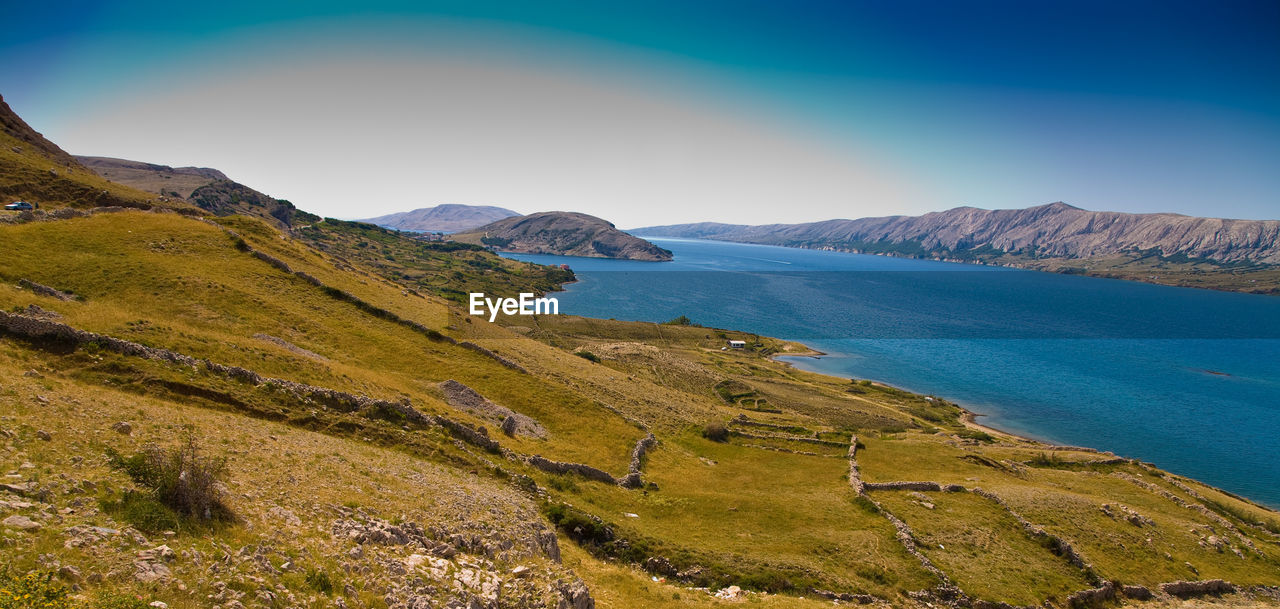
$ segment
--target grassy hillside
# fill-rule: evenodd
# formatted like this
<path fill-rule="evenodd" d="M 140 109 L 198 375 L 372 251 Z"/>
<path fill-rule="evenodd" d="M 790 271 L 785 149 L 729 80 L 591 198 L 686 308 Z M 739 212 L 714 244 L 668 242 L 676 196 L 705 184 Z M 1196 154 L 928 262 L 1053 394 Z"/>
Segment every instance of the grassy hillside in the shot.
<path fill-rule="evenodd" d="M 260 219 L 236 216 L 209 220 L 168 213 L 126 212 L 0 226 L 0 239 L 18 245 L 0 271 L 0 431 L 7 486 L 0 489 L 0 548 L 12 578 L 42 572 L 89 607 L 143 606 L 156 599 L 171 606 L 402 607 L 424 603 L 506 607 L 579 606 L 622 607 L 691 607 L 723 604 L 711 594 L 738 585 L 747 602 L 770 607 L 830 607 L 830 598 L 920 607 L 952 600 L 1066 607 L 1070 594 L 1111 581 L 1143 586 L 1171 605 L 1161 583 L 1222 578 L 1240 590 L 1219 599 L 1224 606 L 1272 601 L 1252 586 L 1280 584 L 1280 515 L 1146 465 L 1080 449 L 1058 449 L 969 427 L 960 409 L 940 399 L 798 371 L 768 358 L 804 346 L 730 331 L 554 316 L 512 318 L 500 326 L 468 316 L 442 294 L 478 280 L 497 290 L 554 278 L 546 270 L 508 261 L 484 268 L 488 253 L 419 247 L 388 230 L 326 220 L 288 234 Z M 192 435 L 202 455 L 227 460 L 222 499 L 235 518 L 224 522 L 172 515 L 109 456 L 178 448 Z M 545 434 L 505 433 L 491 406 L 533 420 Z M 482 396 L 481 408 L 463 407 L 441 382 L 459 381 Z M 936 483 L 937 490 L 896 489 L 899 481 Z M 34 333 L 59 324 L 95 334 Z M 728 337 L 749 341 L 743 351 L 720 350 Z M 637 458 L 635 447 L 651 432 L 657 442 Z M 628 488 L 612 482 L 633 472 L 640 480 Z"/>

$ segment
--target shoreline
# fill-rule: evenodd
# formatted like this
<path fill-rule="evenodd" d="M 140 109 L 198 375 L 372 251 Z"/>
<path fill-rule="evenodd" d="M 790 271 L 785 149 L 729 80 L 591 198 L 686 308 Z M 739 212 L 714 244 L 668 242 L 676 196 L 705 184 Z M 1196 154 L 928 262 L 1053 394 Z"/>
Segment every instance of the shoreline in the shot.
<path fill-rule="evenodd" d="M 979 423 L 977 419 L 988 415 L 973 411 L 951 400 L 947 400 L 958 407 L 962 413 L 960 419 L 963 425 L 968 428 L 987 433 L 1000 438 L 1041 446 L 1051 451 L 1064 451 L 1089 452 L 1102 456 L 1125 459 L 1143 465 L 1160 469 L 1159 465 L 1134 458 L 1121 456 L 1111 451 L 1091 447 L 1062 445 L 1049 442 Z M 1257 508 L 1280 514 L 1280 506 L 1272 506 L 1236 492 L 1230 491 L 1196 478 L 1192 478 L 1163 469 L 1172 475 L 1189 480 L 1213 490 L 1245 502 Z M 855 379 L 799 369 L 792 362 L 776 359 L 780 357 L 809 357 L 817 360 L 817 356 L 809 354 L 793 354 L 787 353 L 768 356 L 771 361 L 809 373 L 852 381 L 869 379 Z M 917 396 L 928 397 L 922 394 L 883 382 L 871 380 L 872 383 L 902 391 Z M 810 352 L 823 355 L 828 355 L 814 350 L 805 346 Z M 797 344 L 803 344 L 796 341 L 786 341 Z"/>
<path fill-rule="evenodd" d="M 1098 454 L 1119 457 L 1113 452 L 1091 447 L 1061 445 L 979 423 L 977 419 L 988 415 L 984 413 L 976 412 L 947 398 L 941 397 L 960 409 L 962 413 L 960 419 L 966 427 L 1006 439 L 1043 446 L 1049 450 L 1068 450 L 1080 452 L 1092 452 Z M 770 360 L 780 364 L 798 369 L 792 362 L 776 359 L 780 357 L 808 357 L 816 360 L 821 355 L 829 355 L 804 345 L 809 352 L 805 353 L 780 353 L 769 356 Z M 870 380 L 872 383 L 902 391 L 916 396 L 928 397 L 923 394 L 883 382 L 869 379 L 856 379 L 837 376 L 825 373 L 805 370 L 807 372 L 851 381 L 860 380 Z M 803 345 L 796 341 L 786 341 L 791 343 Z"/>

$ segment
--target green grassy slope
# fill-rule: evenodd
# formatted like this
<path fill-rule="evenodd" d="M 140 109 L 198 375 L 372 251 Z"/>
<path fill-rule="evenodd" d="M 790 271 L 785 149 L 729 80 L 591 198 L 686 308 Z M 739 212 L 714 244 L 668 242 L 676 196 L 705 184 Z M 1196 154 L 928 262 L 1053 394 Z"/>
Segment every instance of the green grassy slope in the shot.
<path fill-rule="evenodd" d="M 487 430 L 501 448 L 485 448 L 438 424 L 414 420 L 378 404 L 347 409 L 192 366 L 123 354 L 106 346 L 0 334 L 0 404 L 4 467 L 30 497 L 3 491 L 0 519 L 19 514 L 42 524 L 39 529 L 5 528 L 0 551 L 22 572 L 51 561 L 76 568 L 86 604 L 125 592 L 183 607 L 204 606 L 210 595 L 275 606 L 385 606 L 408 602 L 417 586 L 441 602 L 463 568 L 508 581 L 498 606 L 556 606 L 562 583 L 582 577 L 602 607 L 699 606 L 720 603 L 695 587 L 744 586 L 752 603 L 780 607 L 829 605 L 814 590 L 871 597 L 896 606 L 923 606 L 944 597 L 948 581 L 973 600 L 1066 606 L 1069 594 L 1107 579 L 1150 587 L 1180 579 L 1223 578 L 1239 586 L 1280 585 L 1280 549 L 1273 512 L 1145 466 L 1082 450 L 1063 450 L 971 429 L 953 404 L 884 387 L 806 373 L 768 359 L 772 354 L 802 352 L 802 345 L 712 329 L 551 316 L 513 318 L 497 325 L 467 315 L 447 299 L 414 290 L 384 268 L 240 215 L 208 221 L 177 214 L 128 212 L 0 226 L 0 240 L 19 245 L 0 272 L 0 310 L 49 317 L 58 323 L 296 382 L 372 397 Z M 134 483 L 106 466 L 105 448 L 134 451 L 147 442 L 173 446 L 185 425 L 194 428 L 206 450 L 229 459 L 228 501 L 241 520 L 225 527 L 146 533 L 146 544 L 122 537 L 69 547 L 67 530 L 76 524 L 122 530 L 127 522 L 98 503 L 119 499 Z M 454 539 L 463 551 L 434 574 L 422 545 L 354 543 L 345 533 L 348 520 L 420 525 L 433 542 Z M 506 436 L 490 421 L 449 405 L 437 383 L 451 378 L 546 427 L 548 437 Z M 649 431 L 658 443 L 643 460 L 642 486 L 633 489 L 533 467 L 527 456 L 589 465 L 619 478 L 628 471 L 633 447 Z M 964 492 L 855 489 L 850 480 L 849 441 L 856 434 L 861 482 L 927 481 L 965 486 Z M 176 551 L 168 581 L 144 582 L 136 578 L 135 554 L 163 541 Z M 391 254 L 405 265 L 467 265 L 473 252 L 404 249 Z M 538 530 L 557 529 L 564 554 L 559 564 L 536 544 Z M 940 573 L 931 572 L 903 541 L 889 514 L 910 526 L 914 546 Z M 20 279 L 75 295 L 69 300 L 37 294 Z M 1068 543 L 1089 566 L 1074 565 L 1049 538 Z M 728 337 L 748 339 L 751 349 L 721 351 Z M 523 267 L 513 267 L 498 286 L 518 287 Z M 724 442 L 702 437 L 715 423 L 725 427 Z M 117 421 L 131 421 L 132 436 L 110 430 Z M 254 255 L 271 256 L 314 282 Z M 469 340 L 497 354 L 493 357 L 460 344 Z M 535 574 L 515 578 L 510 569 L 525 565 Z M 1259 597 L 1236 595 L 1223 602 L 1256 602 Z M 1133 525 L 1120 505 L 1146 519 Z M 1044 531 L 1028 532 L 1019 517 Z"/>

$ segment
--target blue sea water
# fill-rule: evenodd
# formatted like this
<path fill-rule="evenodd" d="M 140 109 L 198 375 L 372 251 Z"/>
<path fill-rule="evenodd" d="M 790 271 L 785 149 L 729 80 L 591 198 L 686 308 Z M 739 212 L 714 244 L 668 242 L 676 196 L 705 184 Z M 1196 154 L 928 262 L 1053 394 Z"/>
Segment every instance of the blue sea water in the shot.
<path fill-rule="evenodd" d="M 803 369 L 844 377 L 875 380 L 913 391 L 942 396 L 983 415 L 983 424 L 1055 443 L 1090 446 L 1141 459 L 1275 507 L 1280 505 L 1280 298 L 970 265 L 709 241 L 653 238 L 676 255 L 671 263 L 512 254 L 508 257 L 548 264 L 569 264 L 580 280 L 557 295 L 562 313 L 631 320 L 664 321 L 684 314 L 697 323 L 800 341 L 827 354 L 819 358 L 785 358 Z"/>

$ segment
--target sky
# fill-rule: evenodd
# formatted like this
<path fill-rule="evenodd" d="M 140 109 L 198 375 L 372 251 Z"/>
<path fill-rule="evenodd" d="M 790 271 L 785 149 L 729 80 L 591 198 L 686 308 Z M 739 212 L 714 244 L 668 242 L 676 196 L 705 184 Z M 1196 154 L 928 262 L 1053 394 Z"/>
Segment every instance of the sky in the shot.
<path fill-rule="evenodd" d="M 1088 209 L 1265 219 L 1280 217 L 1280 2 L 1082 1 L 833 2 L 736 0 L 615 2 L 505 1 L 121 3 L 56 3 L 11 3 L 0 43 L 0 94 L 30 124 L 71 153 L 221 169 L 233 179 L 326 217 L 361 218 L 445 203 L 497 205 L 525 213 L 562 209 L 598 215 L 623 228 L 702 221 L 758 224 L 929 212 L 960 206 L 1011 208 L 1063 201 Z"/>

